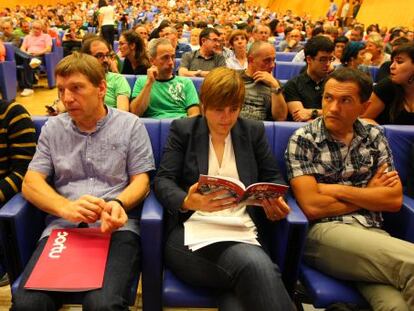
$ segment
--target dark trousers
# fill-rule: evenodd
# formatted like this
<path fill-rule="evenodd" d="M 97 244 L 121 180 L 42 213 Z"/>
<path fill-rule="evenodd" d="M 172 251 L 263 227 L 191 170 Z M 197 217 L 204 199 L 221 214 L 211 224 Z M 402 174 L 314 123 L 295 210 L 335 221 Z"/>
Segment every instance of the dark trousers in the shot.
<path fill-rule="evenodd" d="M 132 232 L 126 231 L 119 231 L 112 234 L 109 252 L 106 265 L 104 277 L 103 288 L 85 292 L 82 305 L 84 310 L 118 310 L 127 311 L 131 285 L 133 281 L 140 271 L 140 237 Z M 12 305 L 11 310 L 15 311 L 18 310 L 54 311 L 59 309 L 65 301 L 68 294 L 64 292 L 26 290 L 24 286 L 33 268 L 45 246 L 47 239 L 46 237 L 39 242 L 37 247 L 27 265 L 23 273 L 22 280 L 18 289 L 12 298 Z"/>
<path fill-rule="evenodd" d="M 284 311 L 293 310 L 293 305 L 282 281 L 278 266 L 273 262 L 263 249 L 259 246 L 235 242 L 222 242 L 213 244 L 193 252 L 184 245 L 184 228 L 180 225 L 171 232 L 166 243 L 165 258 L 167 266 L 182 280 L 192 285 L 209 287 L 216 290 L 219 298 L 219 310 L 224 311 L 254 310 L 259 311 L 277 310 Z"/>
<path fill-rule="evenodd" d="M 112 47 L 113 48 L 114 41 L 115 29 L 113 25 L 105 25 L 101 27 L 101 35 Z"/>
<path fill-rule="evenodd" d="M 33 84 L 37 82 L 34 75 L 35 71 L 31 68 L 29 64 L 31 60 L 31 59 L 35 57 L 23 51 L 16 47 L 15 48 L 15 54 L 16 64 L 22 68 L 18 68 L 17 75 L 18 83 L 20 88 L 22 89 L 29 88 L 33 88 Z M 43 58 L 42 61 L 44 61 Z"/>

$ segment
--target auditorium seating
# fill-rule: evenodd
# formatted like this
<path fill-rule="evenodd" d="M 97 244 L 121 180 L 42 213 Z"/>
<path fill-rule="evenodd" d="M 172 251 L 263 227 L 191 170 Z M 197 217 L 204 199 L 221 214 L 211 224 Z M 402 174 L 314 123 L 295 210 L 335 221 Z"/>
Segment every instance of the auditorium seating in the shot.
<path fill-rule="evenodd" d="M 52 39 L 53 44 L 52 51 L 52 52 L 44 54 L 42 63 L 40 67 L 40 70 L 46 73 L 49 88 L 53 88 L 56 86 L 55 69 L 57 65 L 57 64 L 61 59 L 63 54 L 63 50 L 61 47 L 57 47 L 56 44 L 56 39 Z M 14 53 L 9 52 L 9 46 L 8 48 L 7 57 L 11 57 L 8 59 L 11 60 L 15 61 L 15 57 Z M 4 46 L 11 45 L 12 44 L 6 42 Z"/>
<path fill-rule="evenodd" d="M 16 66 L 14 59 L 14 47 L 10 44 L 5 44 L 6 52 L 6 60 L 0 63 L 0 92 L 3 98 L 7 102 L 11 102 L 15 100 L 17 91 Z"/>
<path fill-rule="evenodd" d="M 189 286 L 180 280 L 170 271 L 163 268 L 163 221 L 164 211 L 152 192 L 143 204 L 140 224 L 142 243 L 142 284 L 143 308 L 147 311 L 161 310 L 162 307 L 217 307 L 217 301 L 213 293 L 207 289 Z M 368 305 L 350 282 L 344 282 L 326 275 L 300 262 L 307 228 L 307 220 L 292 197 L 288 197 L 288 203 L 292 210 L 287 219 L 276 223 L 274 227 L 274 243 L 271 255 L 281 269 L 283 281 L 291 295 L 295 289 L 297 275 L 305 287 L 315 307 L 322 308 L 337 302 L 350 302 L 363 307 Z M 29 204 L 18 194 L 0 209 L 0 230 L 1 242 L 5 250 L 5 259 L 10 279 L 13 283 L 12 294 L 19 282 L 18 277 L 29 259 L 44 226 L 45 213 Z M 405 184 L 407 167 L 409 162 L 408 151 L 414 141 L 414 126 L 398 126 L 386 125 L 384 129 L 394 155 L 396 168 Z M 384 213 L 385 227 L 393 236 L 414 242 L 414 200 L 405 196 L 403 208 L 397 213 Z M 307 123 L 283 122 L 265 122 L 265 129 L 272 150 L 283 174 L 286 178 L 284 153 L 289 137 L 298 128 Z M 151 141 L 156 165 L 159 165 L 164 145 L 167 139 L 171 120 L 158 120 L 141 118 L 148 131 Z M 47 117 L 39 117 L 34 120 L 38 134 Z M 75 303 L 80 301 L 80 295 L 75 293 L 69 302 Z M 135 299 L 136 287 L 131 290 L 130 304 Z"/>

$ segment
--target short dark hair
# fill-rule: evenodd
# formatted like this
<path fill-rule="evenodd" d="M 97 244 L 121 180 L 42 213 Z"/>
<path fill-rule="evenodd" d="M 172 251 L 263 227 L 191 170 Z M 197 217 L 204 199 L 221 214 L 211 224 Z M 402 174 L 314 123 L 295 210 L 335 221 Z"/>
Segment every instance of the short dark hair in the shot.
<path fill-rule="evenodd" d="M 112 49 L 110 45 L 103 37 L 94 35 L 83 41 L 81 49 L 81 52 L 84 53 L 91 55 L 91 47 L 93 43 L 97 41 L 105 44 L 109 50 L 110 51 L 112 51 Z"/>
<path fill-rule="evenodd" d="M 412 60 L 410 61 L 414 63 L 414 44 L 413 42 L 409 42 L 401 45 L 392 52 L 391 58 L 393 59 L 397 56 L 401 54 L 405 54 Z"/>
<path fill-rule="evenodd" d="M 209 38 L 210 34 L 213 33 L 217 35 L 217 36 L 221 36 L 220 35 L 219 31 L 214 28 L 209 27 L 205 27 L 201 32 L 199 36 L 199 44 L 201 47 L 202 43 L 202 38 Z"/>
<path fill-rule="evenodd" d="M 309 39 L 305 45 L 304 50 L 305 58 L 306 56 L 315 57 L 318 53 L 320 51 L 329 52 L 333 52 L 334 48 L 334 44 L 329 38 L 322 36 L 317 36 L 310 39 Z"/>
<path fill-rule="evenodd" d="M 334 45 L 336 45 L 338 43 L 346 43 L 344 44 L 348 43 L 349 39 L 345 36 L 341 36 L 337 37 L 334 41 Z"/>
<path fill-rule="evenodd" d="M 357 84 L 359 89 L 359 97 L 362 103 L 368 101 L 371 95 L 373 88 L 373 82 L 370 76 L 363 72 L 357 69 L 350 68 L 344 67 L 345 68 L 340 68 L 331 73 L 326 79 L 325 84 L 331 79 L 333 79 L 339 82 L 351 82 Z"/>

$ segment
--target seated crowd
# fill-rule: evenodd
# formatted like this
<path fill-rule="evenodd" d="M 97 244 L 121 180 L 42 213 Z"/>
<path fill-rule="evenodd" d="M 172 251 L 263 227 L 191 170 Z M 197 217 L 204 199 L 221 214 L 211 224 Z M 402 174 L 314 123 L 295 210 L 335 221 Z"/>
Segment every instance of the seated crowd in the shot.
<path fill-rule="evenodd" d="M 270 260 L 266 235 L 271 224 L 287 217 L 291 209 L 283 197 L 258 199 L 254 207 L 228 196 L 225 189 L 201 195 L 197 183 L 200 174 L 233 177 L 247 185 L 258 182 L 286 183 L 273 156 L 261 121 L 287 121 L 307 122 L 291 136 L 285 155 L 288 180 L 294 196 L 310 224 L 303 259 L 313 267 L 339 279 L 352 281 L 374 310 L 414 310 L 414 244 L 391 237 L 382 227 L 382 212 L 399 212 L 404 191 L 384 133 L 379 124 L 414 125 L 414 51 L 413 32 L 403 27 L 395 27 L 389 31 L 374 25 L 366 28 L 355 20 L 346 24 L 329 9 L 329 19 L 312 21 L 289 13 L 280 16 L 267 10 L 240 3 L 215 0 L 200 4 L 169 1 L 154 7 L 144 1 L 114 1 L 111 6 L 102 0 L 98 3 L 82 2 L 69 6 L 16 8 L 2 12 L 0 44 L 0 62 L 5 59 L 2 41 L 12 44 L 15 52 L 21 96 L 31 95 L 44 54 L 52 51 L 52 37 L 61 30 L 65 57 L 56 66 L 58 98 L 54 117 L 44 126 L 35 151 L 34 129 L 28 113 L 17 103 L 1 105 L 4 133 L 13 133 L 1 137 L 10 148 L 2 151 L 8 164 L 0 181 L 0 201 L 5 202 L 22 187 L 23 196 L 35 206 L 53 216 L 24 271 L 20 285 L 12 299 L 12 310 L 57 310 L 62 304 L 62 294 L 24 289 L 24 284 L 45 246 L 51 227 L 96 227 L 112 234 L 103 288 L 85 294 L 82 304 L 85 310 L 127 310 L 127 293 L 134 275 L 140 271 L 140 239 L 137 219 L 128 219 L 126 212 L 138 206 L 150 192 L 150 172 L 156 169 L 148 134 L 139 118 L 173 119 L 162 159 L 153 181 L 155 195 L 166 210 L 165 264 L 186 283 L 219 290 L 219 310 L 296 310 L 283 284 L 278 265 Z M 228 240 L 207 245 L 194 252 L 187 247 L 186 222 L 196 219 L 201 225 L 223 216 L 241 219 L 255 237 L 247 242 Z M 290 63 L 303 62 L 301 73 L 287 81 L 276 79 L 277 53 L 295 53 Z M 113 40 L 113 29 L 118 13 L 120 29 L 118 40 Z M 372 67 L 377 67 L 381 78 L 373 84 Z M 130 75 L 135 76 L 133 88 L 129 83 Z M 202 78 L 201 89 L 194 86 Z"/>

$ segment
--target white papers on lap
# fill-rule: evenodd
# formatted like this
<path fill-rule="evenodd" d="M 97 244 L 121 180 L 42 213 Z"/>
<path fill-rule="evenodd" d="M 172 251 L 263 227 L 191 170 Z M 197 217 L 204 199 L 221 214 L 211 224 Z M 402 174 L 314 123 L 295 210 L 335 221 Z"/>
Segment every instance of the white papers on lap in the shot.
<path fill-rule="evenodd" d="M 199 215 L 198 213 L 194 213 L 184 224 L 184 244 L 194 251 L 214 243 L 228 241 L 240 242 L 257 245 L 260 245 L 257 240 L 257 234 L 254 223 L 250 219 L 246 220 L 241 217 L 227 216 L 211 216 Z"/>

